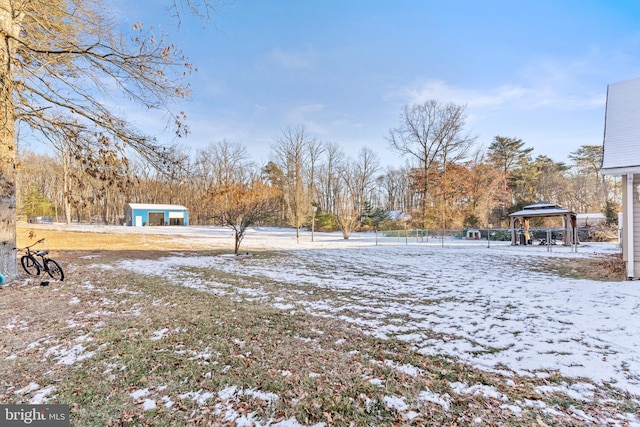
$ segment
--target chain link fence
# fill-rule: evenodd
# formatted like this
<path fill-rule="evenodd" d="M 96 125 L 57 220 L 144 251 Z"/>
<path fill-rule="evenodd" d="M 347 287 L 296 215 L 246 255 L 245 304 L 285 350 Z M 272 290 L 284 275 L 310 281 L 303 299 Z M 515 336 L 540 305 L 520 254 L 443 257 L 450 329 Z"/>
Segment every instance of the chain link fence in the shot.
<path fill-rule="evenodd" d="M 506 244 L 512 244 L 512 230 L 508 228 L 495 228 L 485 229 L 466 228 L 445 230 L 429 229 L 413 229 L 381 230 L 370 232 L 375 234 L 376 245 L 419 244 L 427 243 L 432 244 L 478 244 L 483 243 L 489 246 L 492 242 Z M 581 227 L 576 230 L 577 240 L 572 234 L 572 230 L 568 230 L 569 235 L 565 236 L 568 231 L 563 228 L 529 228 L 528 233 L 523 229 L 515 229 L 515 245 L 538 245 L 577 244 L 587 242 L 619 242 L 619 228 L 603 227 Z"/>

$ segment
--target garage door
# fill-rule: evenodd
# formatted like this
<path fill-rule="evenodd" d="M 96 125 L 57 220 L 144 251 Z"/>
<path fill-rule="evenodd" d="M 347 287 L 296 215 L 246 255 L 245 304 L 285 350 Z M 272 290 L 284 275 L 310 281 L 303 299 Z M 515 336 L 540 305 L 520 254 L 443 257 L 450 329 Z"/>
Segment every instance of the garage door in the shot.
<path fill-rule="evenodd" d="M 164 224 L 164 220 L 165 216 L 164 212 L 149 212 L 149 226 L 163 226 Z"/>

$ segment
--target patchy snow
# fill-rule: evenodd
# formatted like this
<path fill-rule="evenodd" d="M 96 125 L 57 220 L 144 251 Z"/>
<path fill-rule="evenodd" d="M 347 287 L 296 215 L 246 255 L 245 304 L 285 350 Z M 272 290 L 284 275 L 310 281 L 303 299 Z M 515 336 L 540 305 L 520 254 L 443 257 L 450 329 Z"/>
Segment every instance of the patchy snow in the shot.
<path fill-rule="evenodd" d="M 374 378 L 373 378 L 369 380 L 369 383 L 374 384 L 372 385 L 383 386 L 385 382 L 385 380 L 384 379 Z"/>
<path fill-rule="evenodd" d="M 211 399 L 215 397 L 215 393 L 208 392 L 201 390 L 195 392 L 188 392 L 177 396 L 181 399 L 192 400 L 198 403 L 198 405 L 203 406 L 207 400 Z"/>
<path fill-rule="evenodd" d="M 557 386 L 542 386 L 536 387 L 536 391 L 540 394 L 545 394 L 547 395 L 555 393 L 562 393 L 576 400 L 585 401 L 589 401 L 593 399 L 595 387 L 591 384 L 582 382 L 578 382 L 569 386 L 565 382 Z"/>
<path fill-rule="evenodd" d="M 355 234 L 347 241 L 336 233 L 317 233 L 313 243 L 303 235 L 298 242 L 293 231 L 277 229 L 250 229 L 244 243 L 254 251 L 250 256 L 205 256 L 174 252 L 155 260 L 123 260 L 117 265 L 142 274 L 162 276 L 166 282 L 244 300 L 259 301 L 292 313 L 306 313 L 345 320 L 373 336 L 406 340 L 423 354 L 448 354 L 479 368 L 502 373 L 507 384 L 516 385 L 507 377 L 516 373 L 544 379 L 557 374 L 575 378 L 578 382 L 536 387 L 539 396 L 561 393 L 577 400 L 589 401 L 596 398 L 596 387 L 580 378 L 603 382 L 640 396 L 640 324 L 628 321 L 640 315 L 640 287 L 637 282 L 608 283 L 560 278 L 531 266 L 547 256 L 559 259 L 582 258 L 618 252 L 613 244 L 581 244 L 577 253 L 559 245 L 550 252 L 540 246 L 512 247 L 508 243 L 455 240 L 406 241 L 377 237 L 372 233 Z M 269 405 L 281 399 L 275 394 L 231 385 L 220 390 L 201 390 L 166 396 L 166 386 L 132 391 L 131 396 L 145 410 L 171 407 L 181 398 L 206 407 L 229 424 L 290 427 L 302 426 L 293 418 L 267 421 L 261 425 L 255 414 L 236 411 L 242 399 L 258 399 Z M 233 240 L 228 230 L 205 227 L 153 228 L 106 227 L 104 232 L 154 234 L 164 234 L 197 248 L 232 247 Z M 527 399 L 511 401 L 493 386 L 450 382 L 451 395 L 476 395 L 501 401 L 502 407 L 518 415 L 528 408 L 538 408 L 552 415 L 564 415 L 529 394 Z M 86 334 L 64 345 L 45 337 L 26 346 L 55 357 L 59 363 L 71 364 L 93 355 L 82 345 L 92 339 Z M 383 404 L 408 421 L 419 416 L 418 408 L 401 396 L 384 396 Z M 426 389 L 420 392 L 417 401 L 438 404 L 447 412 L 455 398 Z M 55 387 L 42 388 L 34 382 L 15 392 L 33 396 L 31 402 L 44 402 Z M 423 374 L 417 366 L 385 360 L 378 362 L 411 377 Z M 201 352 L 185 349 L 177 350 L 205 363 L 218 363 L 208 348 Z M 231 282 L 209 280 L 210 270 L 239 275 Z M 575 419 L 587 422 L 601 422 L 577 408 L 567 408 Z M 619 418 L 605 424 L 618 425 L 621 420 L 638 427 L 640 420 L 633 414 L 620 414 Z M 151 340 L 160 340 L 172 332 L 168 327 L 152 332 Z M 30 326 L 12 319 L 3 327 L 9 331 Z M 385 380 L 371 377 L 369 383 L 383 387 Z M 105 310 L 85 315 L 95 317 L 114 314 Z M 114 301 L 99 298 L 101 306 L 114 306 Z M 143 314 L 144 306 L 132 308 L 128 313 Z M 235 338 L 232 342 L 242 349 L 246 342 Z M 281 370 L 283 376 L 295 375 L 290 370 Z M 78 305 L 81 301 L 73 296 L 69 303 Z M 296 336 L 305 343 L 315 338 Z M 260 249 L 276 251 L 264 256 Z M 336 347 L 347 342 L 339 338 Z M 480 416 L 472 421 L 482 425 Z M 88 281 L 84 288 L 95 289 Z M 104 374 L 119 367 L 114 364 Z M 120 293 L 138 293 L 122 289 Z"/>
<path fill-rule="evenodd" d="M 175 403 L 172 399 L 167 396 L 164 396 L 160 399 L 163 401 L 163 405 L 167 408 L 171 408 Z"/>
<path fill-rule="evenodd" d="M 157 408 L 157 405 L 155 400 L 151 399 L 145 399 L 143 403 L 142 402 L 142 407 L 144 411 L 153 410 Z"/>
<path fill-rule="evenodd" d="M 45 358 L 52 356 L 57 360 L 57 364 L 66 365 L 70 365 L 92 357 L 95 355 L 95 351 L 86 351 L 86 347 L 81 344 L 72 345 L 70 342 L 66 344 L 57 345 L 47 349 L 44 355 Z"/>
<path fill-rule="evenodd" d="M 383 401 L 386 407 L 392 410 L 395 410 L 399 412 L 403 412 L 408 411 L 409 407 L 406 402 L 406 398 L 398 396 L 384 396 Z"/>
<path fill-rule="evenodd" d="M 154 331 L 153 336 L 149 338 L 152 341 L 160 340 L 161 339 L 169 332 L 169 328 L 164 328 L 160 330 Z"/>
<path fill-rule="evenodd" d="M 11 319 L 10 323 L 6 324 L 3 328 L 10 330 L 14 330 L 15 329 L 19 331 L 28 331 L 29 329 L 28 323 L 24 320 L 19 320 L 16 318 L 12 318 L 14 319 Z"/>
<path fill-rule="evenodd" d="M 504 404 L 500 406 L 500 408 L 509 410 L 515 415 L 519 417 L 520 417 L 523 411 L 523 409 L 519 406 L 511 404 Z"/>
<path fill-rule="evenodd" d="M 29 401 L 30 404 L 40 404 L 47 403 L 48 401 L 48 397 L 54 390 L 55 392 L 55 386 L 51 385 L 49 386 L 44 388 L 37 391 Z"/>
<path fill-rule="evenodd" d="M 385 360 L 385 365 L 392 367 L 404 374 L 414 377 L 417 377 L 422 371 L 421 369 L 415 366 L 408 364 L 399 365 L 399 364 L 393 361 L 389 360 Z"/>
<path fill-rule="evenodd" d="M 31 392 L 40 388 L 39 384 L 34 382 L 30 382 L 30 383 L 20 389 L 15 391 L 14 394 L 26 394 Z"/>
<path fill-rule="evenodd" d="M 272 427 L 307 427 L 302 424 L 300 424 L 295 418 L 291 418 L 286 420 L 274 423 L 273 423 L 266 424 Z M 324 427 L 326 424 L 322 422 L 316 424 L 310 427 Z M 259 425 L 261 424 L 256 424 Z"/>
<path fill-rule="evenodd" d="M 422 354 L 449 354 L 482 369 L 533 376 L 548 375 L 551 371 L 572 378 L 589 378 L 596 382 L 607 383 L 634 394 L 640 394 L 640 323 L 627 321 L 640 315 L 640 287 L 637 282 L 603 282 L 563 278 L 531 267 L 536 260 L 550 257 L 564 259 L 616 253 L 615 244 L 584 243 L 574 253 L 570 247 L 556 246 L 549 252 L 545 246 L 512 246 L 504 242 L 484 242 L 449 239 L 419 242 L 408 239 L 405 245 L 380 239 L 376 246 L 374 233 L 355 234 L 347 241 L 336 233 L 317 233 L 313 243 L 302 237 L 298 244 L 292 231 L 276 229 L 251 229 L 244 240 L 253 249 L 283 250 L 282 258 L 262 257 L 259 252 L 231 263 L 222 257 L 173 255 L 143 262 L 121 261 L 120 266 L 144 274 L 172 277 L 174 282 L 210 292 L 236 293 L 241 298 L 272 302 L 272 306 L 293 312 L 299 310 L 318 315 L 343 319 L 378 337 L 400 339 L 413 343 Z M 206 282 L 193 269 L 215 269 L 231 273 L 240 273 L 248 280 L 238 284 Z M 179 232 L 201 242 L 222 242 L 219 229 L 190 228 Z M 262 279 L 276 281 L 281 289 L 292 289 L 296 292 L 278 292 L 260 285 Z M 318 298 L 317 289 L 330 289 L 335 296 L 330 299 Z M 190 267 L 188 274 L 182 267 Z"/>
<path fill-rule="evenodd" d="M 147 388 L 143 389 L 140 389 L 130 393 L 130 396 L 134 399 L 140 399 L 140 398 L 148 396 L 150 393 L 149 389 Z"/>
<path fill-rule="evenodd" d="M 255 389 L 247 389 L 240 393 L 253 398 L 262 400 L 266 402 L 274 402 L 278 400 L 279 400 L 279 396 L 273 393 L 269 393 L 260 391 Z"/>
<path fill-rule="evenodd" d="M 207 404 L 212 411 L 214 415 L 223 417 L 225 421 L 237 426 L 278 426 L 301 427 L 294 418 L 288 420 L 277 422 L 270 420 L 263 424 L 258 421 L 255 414 L 251 413 L 241 413 L 236 410 L 237 404 L 243 396 L 263 401 L 270 404 L 280 399 L 278 395 L 254 389 L 244 389 L 240 387 L 231 385 L 217 392 L 202 390 L 195 392 L 188 392 L 177 396 L 181 399 L 194 401 L 200 406 Z M 174 403 L 171 399 L 165 396 L 162 399 L 166 407 L 171 407 Z M 317 424 L 317 427 L 323 426 L 325 424 Z"/>
<path fill-rule="evenodd" d="M 429 390 L 422 390 L 418 396 L 419 400 L 425 401 L 437 404 L 442 406 L 443 410 L 448 412 L 450 408 L 450 396 L 447 394 L 443 396 L 433 392 Z"/>
<path fill-rule="evenodd" d="M 453 391 L 459 394 L 478 395 L 487 398 L 493 398 L 499 400 L 506 401 L 509 399 L 501 394 L 495 387 L 482 384 L 477 384 L 469 387 L 466 383 L 459 382 L 450 383 L 450 387 L 451 387 Z"/>

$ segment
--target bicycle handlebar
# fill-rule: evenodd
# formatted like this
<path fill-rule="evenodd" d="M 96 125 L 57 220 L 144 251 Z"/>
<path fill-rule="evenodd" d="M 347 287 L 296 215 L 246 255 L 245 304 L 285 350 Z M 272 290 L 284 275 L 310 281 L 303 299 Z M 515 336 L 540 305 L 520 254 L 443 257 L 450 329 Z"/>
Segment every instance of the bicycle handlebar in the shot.
<path fill-rule="evenodd" d="M 36 245 L 44 242 L 45 240 L 45 238 L 42 238 L 30 245 L 23 248 L 19 248 L 19 250 L 23 250 L 28 249 Z"/>

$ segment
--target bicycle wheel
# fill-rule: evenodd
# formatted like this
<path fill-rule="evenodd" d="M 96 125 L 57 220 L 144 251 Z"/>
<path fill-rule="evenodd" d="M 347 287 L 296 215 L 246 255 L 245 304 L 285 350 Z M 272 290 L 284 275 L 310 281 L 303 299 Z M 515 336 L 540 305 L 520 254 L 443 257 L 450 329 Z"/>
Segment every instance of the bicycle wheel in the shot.
<path fill-rule="evenodd" d="M 35 259 L 31 256 L 27 255 L 23 255 L 21 259 L 21 264 L 23 268 L 27 274 L 36 276 L 40 274 L 40 269 L 39 265 Z"/>
<path fill-rule="evenodd" d="M 64 277 L 64 273 L 60 264 L 56 261 L 52 259 L 46 259 L 44 263 L 45 264 L 45 268 L 50 276 L 54 279 L 61 281 L 63 281 Z"/>

